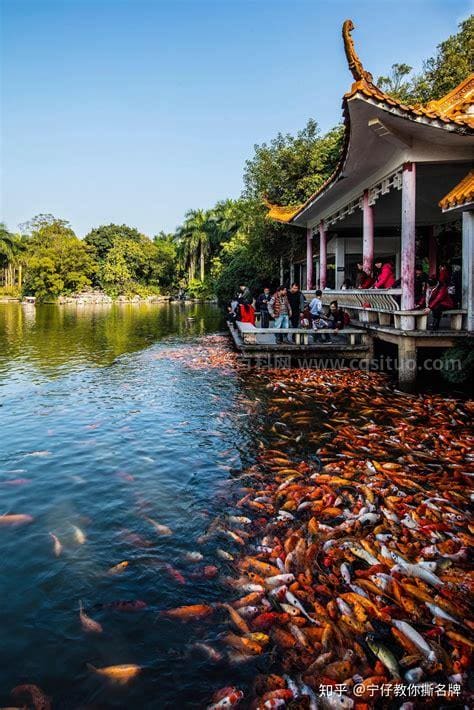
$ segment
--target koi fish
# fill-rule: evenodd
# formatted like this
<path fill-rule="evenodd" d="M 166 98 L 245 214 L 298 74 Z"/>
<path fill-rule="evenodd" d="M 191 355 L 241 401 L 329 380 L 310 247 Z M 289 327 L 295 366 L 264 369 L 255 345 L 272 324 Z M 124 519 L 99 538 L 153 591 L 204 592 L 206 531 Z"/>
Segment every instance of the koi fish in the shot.
<path fill-rule="evenodd" d="M 98 668 L 89 663 L 86 664 L 88 669 L 96 674 L 106 678 L 108 680 L 119 685 L 124 685 L 140 674 L 143 668 L 141 666 L 133 664 L 127 664 L 115 665 Z"/>
<path fill-rule="evenodd" d="M 16 526 L 31 523 L 34 519 L 32 515 L 26 514 L 4 514 L 0 516 L 0 526 Z M 21 687 L 28 687 L 30 686 L 18 686 Z M 32 687 L 36 686 L 31 686 Z"/>
<path fill-rule="evenodd" d="M 224 603 L 219 605 L 227 611 L 234 625 L 241 633 L 245 634 L 251 632 L 247 624 L 238 611 L 228 604 Z"/>
<path fill-rule="evenodd" d="M 60 541 L 56 535 L 50 532 L 49 534 L 50 536 L 53 541 L 53 551 L 55 556 L 58 557 L 62 554 L 63 547 Z"/>
<path fill-rule="evenodd" d="M 214 609 L 212 606 L 203 604 L 197 604 L 193 605 L 183 606 L 172 609 L 162 611 L 161 614 L 170 618 L 173 618 L 185 621 L 192 619 L 201 619 L 213 613 Z"/>
<path fill-rule="evenodd" d="M 74 539 L 77 544 L 82 545 L 86 542 L 86 536 L 82 530 L 77 526 L 73 525 L 72 527 L 73 529 L 73 533 Z"/>
<path fill-rule="evenodd" d="M 226 708 L 234 707 L 236 705 L 242 700 L 244 696 L 243 692 L 232 686 L 233 687 L 227 687 L 218 692 L 214 697 L 215 701 L 207 707 L 207 710 L 223 710 Z"/>
<path fill-rule="evenodd" d="M 170 536 L 174 533 L 167 525 L 163 525 L 148 517 L 145 517 L 145 519 L 155 530 L 160 536 Z"/>
<path fill-rule="evenodd" d="M 127 561 L 122 561 L 109 569 L 107 572 L 108 575 L 114 575 L 118 574 L 122 572 L 129 566 L 129 562 Z"/>
<path fill-rule="evenodd" d="M 102 633 L 103 629 L 102 625 L 98 622 L 94 620 L 90 617 L 84 612 L 82 600 L 79 600 L 79 615 L 82 627 L 84 631 L 92 633 Z"/>
<path fill-rule="evenodd" d="M 366 643 L 374 654 L 390 672 L 393 678 L 400 680 L 401 678 L 398 664 L 394 655 L 388 648 L 376 640 L 373 634 L 366 635 Z"/>
<path fill-rule="evenodd" d="M 403 634 L 426 656 L 429 661 L 434 662 L 436 659 L 436 654 L 419 633 L 409 624 L 403 621 L 394 619 L 392 622 L 393 626 Z"/>

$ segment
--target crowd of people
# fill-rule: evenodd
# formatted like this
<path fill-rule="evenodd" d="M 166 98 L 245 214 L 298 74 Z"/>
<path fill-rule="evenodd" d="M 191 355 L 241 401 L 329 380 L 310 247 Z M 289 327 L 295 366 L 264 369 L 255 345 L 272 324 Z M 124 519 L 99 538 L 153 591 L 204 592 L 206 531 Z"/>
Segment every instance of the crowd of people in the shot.
<path fill-rule="evenodd" d="M 244 285 L 240 285 L 238 294 L 228 307 L 227 320 L 233 323 L 237 320 L 254 324 L 256 311 L 260 314 L 260 328 L 269 328 L 271 319 L 273 321 L 272 327 L 286 331 L 299 328 L 312 328 L 317 331 L 330 330 L 339 331 L 350 322 L 349 315 L 340 308 L 336 300 L 332 301 L 327 309 L 322 303 L 322 290 L 315 291 L 315 297 L 308 303 L 298 283 L 293 283 L 289 289 L 284 285 L 280 285 L 272 295 L 268 286 L 254 300 L 248 287 Z M 283 333 L 276 342 L 292 343 L 288 333 Z M 321 339 L 326 342 L 331 342 L 328 333 L 321 333 Z"/>
<path fill-rule="evenodd" d="M 272 294 L 268 286 L 254 299 L 249 288 L 245 285 L 241 285 L 236 296 L 227 308 L 227 319 L 231 322 L 240 321 L 255 324 L 256 312 L 260 313 L 260 328 L 269 328 L 271 319 L 273 328 L 285 330 L 304 327 L 320 331 L 327 329 L 340 330 L 351 321 L 348 314 L 339 307 L 337 300 L 332 301 L 327 309 L 323 304 L 321 290 L 317 290 L 313 299 L 308 303 L 298 283 L 293 283 L 290 288 L 281 284 Z M 438 330 L 442 314 L 446 310 L 459 307 L 461 300 L 461 274 L 460 267 L 454 266 L 452 272 L 446 264 L 441 264 L 437 275 L 428 276 L 421 264 L 417 263 L 415 269 L 414 293 L 415 297 L 415 308 L 421 309 L 432 314 L 431 330 Z M 374 264 L 375 268 L 374 274 L 366 272 L 362 263 L 357 263 L 357 276 L 354 284 L 347 278 L 343 283 L 341 289 L 388 289 L 400 287 L 400 279 L 396 279 L 393 264 L 387 260 L 377 259 Z M 286 332 L 278 340 L 291 342 Z M 321 333 L 321 339 L 328 341 L 330 335 Z"/>

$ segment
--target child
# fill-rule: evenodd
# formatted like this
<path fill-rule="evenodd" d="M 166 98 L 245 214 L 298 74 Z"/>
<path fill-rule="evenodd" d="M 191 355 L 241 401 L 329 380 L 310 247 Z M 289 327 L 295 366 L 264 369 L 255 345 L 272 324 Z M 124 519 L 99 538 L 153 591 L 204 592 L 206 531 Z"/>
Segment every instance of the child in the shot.
<path fill-rule="evenodd" d="M 313 328 L 315 331 L 324 329 L 328 327 L 328 322 L 318 314 L 319 315 L 313 315 Z M 320 339 L 324 342 L 328 342 L 328 343 L 332 342 L 328 334 L 322 333 L 315 336 L 315 341 L 320 340 Z"/>

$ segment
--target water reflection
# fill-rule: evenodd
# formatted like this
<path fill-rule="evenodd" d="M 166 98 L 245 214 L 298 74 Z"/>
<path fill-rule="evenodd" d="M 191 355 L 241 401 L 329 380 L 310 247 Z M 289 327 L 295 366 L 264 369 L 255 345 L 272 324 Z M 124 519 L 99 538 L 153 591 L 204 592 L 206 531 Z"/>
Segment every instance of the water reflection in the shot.
<path fill-rule="evenodd" d="M 241 467 L 241 452 L 253 451 L 246 419 L 242 419 L 241 383 L 238 376 L 208 369 L 190 370 L 184 362 L 158 356 L 186 341 L 191 357 L 200 343 L 195 337 L 218 328 L 221 314 L 215 306 L 139 305 L 88 308 L 41 306 L 35 309 L 12 305 L 0 305 L 0 512 L 31 515 L 34 521 L 18 528 L 0 527 L 0 597 L 2 601 L 2 642 L 0 646 L 0 707 L 12 705 L 11 688 L 22 683 L 36 683 L 55 699 L 52 707 L 70 710 L 81 708 L 203 708 L 222 677 L 222 668 L 212 668 L 189 650 L 196 641 L 215 638 L 222 630 L 211 623 L 182 625 L 158 616 L 160 610 L 178 605 L 217 600 L 223 589 L 197 571 L 205 564 L 216 564 L 213 542 L 198 543 L 211 521 L 224 507 L 222 499 L 229 486 L 229 467 Z M 122 688 L 104 683 L 86 668 L 88 663 L 98 666 L 132 662 L 144 666 L 143 674 L 130 687 Z M 86 634 L 81 628 L 78 612 L 79 599 L 103 627 L 103 634 Z M 142 600 L 147 607 L 132 614 L 114 610 L 113 604 L 124 600 Z M 174 535 L 162 537 L 156 534 L 149 518 L 170 527 Z M 185 562 L 185 554 L 197 550 L 204 556 L 201 566 Z M 107 575 L 108 569 L 125 560 L 130 564 L 121 574 Z M 56 557 L 50 532 L 59 538 L 64 551 Z M 84 531 L 85 543 L 79 544 L 74 525 Z M 185 583 L 172 570 L 177 568 Z"/>
<path fill-rule="evenodd" d="M 15 360 L 14 368 L 19 367 L 19 361 L 27 362 L 53 375 L 58 367 L 78 364 L 107 365 L 123 354 L 135 352 L 166 336 L 193 337 L 218 328 L 221 316 L 217 307 L 200 304 L 140 304 L 91 305 L 87 306 L 66 305 L 62 306 L 50 305 L 37 306 L 14 304 L 0 304 L 0 377 L 6 376 Z"/>

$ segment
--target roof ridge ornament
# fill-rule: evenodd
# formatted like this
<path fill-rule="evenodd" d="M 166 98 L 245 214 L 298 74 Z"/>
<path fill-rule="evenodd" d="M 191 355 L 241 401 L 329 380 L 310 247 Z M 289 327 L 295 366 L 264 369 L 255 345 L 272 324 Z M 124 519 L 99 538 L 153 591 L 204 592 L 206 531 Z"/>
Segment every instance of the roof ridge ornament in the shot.
<path fill-rule="evenodd" d="M 353 76 L 355 81 L 364 81 L 373 86 L 373 77 L 371 73 L 365 70 L 359 57 L 355 49 L 354 43 L 351 34 L 354 29 L 354 25 L 351 19 L 349 19 L 344 21 L 342 30 L 342 34 L 344 43 L 344 47 L 349 68 Z"/>

